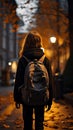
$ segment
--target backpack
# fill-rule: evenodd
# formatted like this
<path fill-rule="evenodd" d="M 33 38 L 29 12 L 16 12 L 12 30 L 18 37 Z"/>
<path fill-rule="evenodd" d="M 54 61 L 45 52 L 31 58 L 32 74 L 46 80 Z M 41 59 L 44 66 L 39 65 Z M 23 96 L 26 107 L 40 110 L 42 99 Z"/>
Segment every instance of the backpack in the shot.
<path fill-rule="evenodd" d="M 39 105 L 44 105 L 48 102 L 49 98 L 49 76 L 46 68 L 43 62 L 45 57 L 45 55 L 43 55 L 39 60 L 35 59 L 32 61 L 31 61 L 24 56 L 24 57 L 27 61 L 28 63 L 25 69 L 24 78 L 24 85 L 22 85 L 21 92 L 22 96 L 22 99 L 23 103 L 27 104 L 28 105 L 34 106 Z"/>

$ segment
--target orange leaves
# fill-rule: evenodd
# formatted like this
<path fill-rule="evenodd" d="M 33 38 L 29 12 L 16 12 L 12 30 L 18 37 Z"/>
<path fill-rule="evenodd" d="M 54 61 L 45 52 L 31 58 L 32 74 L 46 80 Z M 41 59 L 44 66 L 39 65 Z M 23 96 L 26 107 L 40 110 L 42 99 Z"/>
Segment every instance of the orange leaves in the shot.
<path fill-rule="evenodd" d="M 3 22 L 7 24 L 10 23 L 14 28 L 14 30 L 19 26 L 15 24 L 17 24 L 19 19 L 16 15 L 16 4 L 13 4 L 8 1 L 7 2 L 3 0 L 4 1 L 1 1 L 0 13 L 0 17 L 2 17 Z"/>
<path fill-rule="evenodd" d="M 7 129 L 11 127 L 10 126 L 6 124 L 3 124 L 3 127 Z"/>

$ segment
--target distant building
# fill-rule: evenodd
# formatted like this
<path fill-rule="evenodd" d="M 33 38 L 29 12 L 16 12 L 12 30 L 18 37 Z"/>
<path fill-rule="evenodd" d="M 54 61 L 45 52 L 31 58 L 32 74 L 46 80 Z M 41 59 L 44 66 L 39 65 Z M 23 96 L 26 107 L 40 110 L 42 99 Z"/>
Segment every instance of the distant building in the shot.
<path fill-rule="evenodd" d="M 17 59 L 18 55 L 18 48 L 17 33 L 15 32 L 10 31 L 12 30 L 12 28 L 10 24 L 5 24 L 1 21 L 3 20 L 0 20 L 0 25 L 3 25 L 1 26 L 0 35 L 0 78 L 2 75 L 2 71 L 6 69 L 7 67 L 8 69 L 9 63 L 12 59 Z"/>

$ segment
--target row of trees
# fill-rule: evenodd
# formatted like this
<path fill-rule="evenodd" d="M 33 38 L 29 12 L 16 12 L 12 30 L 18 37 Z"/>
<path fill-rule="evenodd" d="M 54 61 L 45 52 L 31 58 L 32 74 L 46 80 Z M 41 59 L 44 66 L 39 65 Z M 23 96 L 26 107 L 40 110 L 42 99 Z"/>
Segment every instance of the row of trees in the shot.
<path fill-rule="evenodd" d="M 62 8 L 60 8 L 60 6 L 58 2 L 56 1 L 58 0 L 53 1 L 55 0 L 51 0 L 51 2 L 47 0 L 46 1 L 46 2 L 43 0 L 44 1 L 39 1 L 39 5 L 38 10 L 34 17 L 36 17 L 37 21 L 37 26 L 36 30 L 38 27 L 38 29 L 42 34 L 44 37 L 44 34 L 50 36 L 53 34 L 57 36 L 58 34 L 59 33 L 60 33 L 60 37 L 61 36 L 63 39 L 68 40 L 68 33 L 67 29 L 69 28 L 67 28 L 68 22 L 68 18 L 65 16 L 69 14 L 64 14 L 64 12 Z M 0 5 L 2 5 L 0 8 L 0 16 L 2 16 L 5 23 L 9 23 L 13 25 L 13 29 L 19 28 L 18 27 L 19 19 L 16 14 L 16 10 L 17 6 L 15 0 L 1 0 L 0 3 Z M 59 30 L 59 32 L 58 32 L 58 28 Z M 43 34 L 42 32 L 43 29 Z"/>

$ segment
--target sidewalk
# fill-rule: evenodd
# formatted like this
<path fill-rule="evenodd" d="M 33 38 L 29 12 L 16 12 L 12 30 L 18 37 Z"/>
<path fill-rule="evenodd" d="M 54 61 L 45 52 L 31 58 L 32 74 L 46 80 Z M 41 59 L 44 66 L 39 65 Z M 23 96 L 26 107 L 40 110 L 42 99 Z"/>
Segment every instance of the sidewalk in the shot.
<path fill-rule="evenodd" d="M 14 87 L 12 86 L 0 86 L 0 96 L 6 96 L 11 92 L 12 93 L 14 89 Z"/>
<path fill-rule="evenodd" d="M 50 111 L 44 113 L 45 120 L 44 123 L 44 130 L 73 130 L 73 106 L 72 108 L 73 100 L 73 91 L 72 93 L 68 93 L 64 95 L 64 100 L 58 100 L 56 103 L 54 100 L 51 108 Z M 13 97 L 9 95 L 11 94 L 9 93 L 12 93 L 14 88 L 13 86 L 0 86 L 0 96 L 5 96 L 2 99 L 2 105 L 0 101 L 0 103 L 2 106 L 1 105 L 2 110 L 1 108 L 2 112 L 1 113 L 8 109 L 8 113 L 10 113 L 10 115 L 7 114 L 6 119 L 5 121 L 3 118 L 3 122 L 1 122 L 0 121 L 1 125 L 0 129 L 2 130 L 6 130 L 6 127 L 7 126 L 9 126 L 9 128 L 7 128 L 7 129 L 12 130 L 10 129 L 15 129 L 17 130 L 19 127 L 19 130 L 22 130 L 23 126 L 22 115 L 22 109 L 21 111 L 22 107 L 18 111 L 18 115 L 17 113 L 17 109 L 14 109 L 14 106 L 12 106 L 13 101 Z M 68 103 L 69 101 L 69 105 Z M 4 125 L 5 123 L 5 127 Z M 13 109 L 10 109 L 11 108 Z"/>

